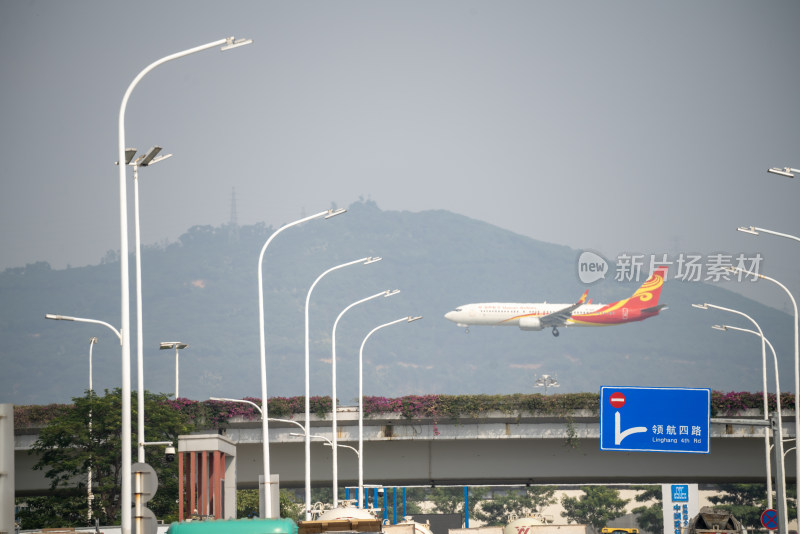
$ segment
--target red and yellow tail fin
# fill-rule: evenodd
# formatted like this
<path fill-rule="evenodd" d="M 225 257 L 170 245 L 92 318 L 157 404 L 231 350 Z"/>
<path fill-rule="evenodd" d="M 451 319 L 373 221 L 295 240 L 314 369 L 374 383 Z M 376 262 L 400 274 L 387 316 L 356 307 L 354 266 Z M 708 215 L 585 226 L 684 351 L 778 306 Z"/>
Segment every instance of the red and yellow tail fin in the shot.
<path fill-rule="evenodd" d="M 578 304 L 582 304 L 586 303 L 586 301 L 588 294 L 588 288 L 583 294 L 577 303 Z"/>
<path fill-rule="evenodd" d="M 628 301 L 630 306 L 634 307 L 649 308 L 657 305 L 662 287 L 666 279 L 668 268 L 667 266 L 659 266 L 653 273 L 632 296 Z"/>

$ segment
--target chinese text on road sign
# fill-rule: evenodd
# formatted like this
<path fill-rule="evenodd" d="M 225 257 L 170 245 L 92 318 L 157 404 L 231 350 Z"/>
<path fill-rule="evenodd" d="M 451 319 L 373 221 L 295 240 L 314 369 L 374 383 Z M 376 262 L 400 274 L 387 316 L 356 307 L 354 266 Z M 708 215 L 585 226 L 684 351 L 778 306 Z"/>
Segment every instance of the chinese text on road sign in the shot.
<path fill-rule="evenodd" d="M 601 450 L 709 453 L 710 405 L 710 389 L 621 387 L 602 386 L 601 391 Z"/>

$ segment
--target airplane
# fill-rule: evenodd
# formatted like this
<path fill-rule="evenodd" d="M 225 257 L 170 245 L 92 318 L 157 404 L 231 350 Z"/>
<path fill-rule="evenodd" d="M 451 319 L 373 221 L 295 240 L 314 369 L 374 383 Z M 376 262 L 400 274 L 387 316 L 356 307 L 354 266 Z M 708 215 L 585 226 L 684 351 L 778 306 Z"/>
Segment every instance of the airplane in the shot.
<path fill-rule="evenodd" d="M 575 304 L 527 303 L 488 303 L 466 304 L 446 313 L 444 317 L 469 331 L 469 326 L 478 325 L 501 326 L 516 326 L 525 331 L 538 331 L 551 327 L 553 336 L 559 337 L 559 327 L 578 326 L 607 326 L 639 321 L 655 316 L 667 306 L 658 303 L 661 290 L 667 275 L 667 266 L 660 266 L 653 273 L 631 297 L 609 304 L 592 304 L 590 299 L 587 303 L 588 289 Z"/>

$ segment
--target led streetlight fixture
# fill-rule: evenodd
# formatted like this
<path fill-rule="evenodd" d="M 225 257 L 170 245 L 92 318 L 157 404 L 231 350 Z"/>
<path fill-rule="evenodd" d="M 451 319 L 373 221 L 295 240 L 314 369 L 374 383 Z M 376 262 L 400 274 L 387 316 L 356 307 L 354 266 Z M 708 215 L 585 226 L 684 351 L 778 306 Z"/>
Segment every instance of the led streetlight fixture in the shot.
<path fill-rule="evenodd" d="M 161 342 L 160 345 L 160 350 L 171 349 L 183 349 L 188 347 L 188 344 L 177 342 Z"/>
<path fill-rule="evenodd" d="M 324 219 L 328 219 L 341 214 L 346 213 L 346 209 L 341 208 L 339 209 L 330 209 L 324 217 Z"/>
<path fill-rule="evenodd" d="M 759 235 L 759 234 L 755 227 L 751 226 L 742 226 L 737 228 L 738 231 L 754 235 Z"/>
<path fill-rule="evenodd" d="M 244 38 L 236 40 L 232 35 L 226 39 L 226 44 L 220 48 L 221 51 L 225 51 L 230 50 L 235 48 L 253 43 L 253 40 Z"/>
<path fill-rule="evenodd" d="M 788 167 L 782 168 L 769 168 L 767 172 L 780 175 L 790 178 L 794 178 L 794 173 L 800 173 L 800 170 Z"/>
<path fill-rule="evenodd" d="M 145 154 L 136 161 L 137 166 L 145 167 L 159 162 L 172 156 L 172 154 L 168 154 L 156 157 L 163 148 L 159 146 L 154 146 Z"/>

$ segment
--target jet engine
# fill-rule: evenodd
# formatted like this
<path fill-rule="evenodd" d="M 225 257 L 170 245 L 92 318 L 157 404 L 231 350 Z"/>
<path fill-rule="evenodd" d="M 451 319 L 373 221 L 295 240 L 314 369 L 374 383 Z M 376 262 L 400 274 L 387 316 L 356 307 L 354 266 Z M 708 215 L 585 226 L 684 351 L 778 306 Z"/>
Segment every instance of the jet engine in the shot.
<path fill-rule="evenodd" d="M 540 319 L 536 317 L 524 317 L 519 319 L 519 328 L 524 331 L 539 331 L 543 329 Z"/>

